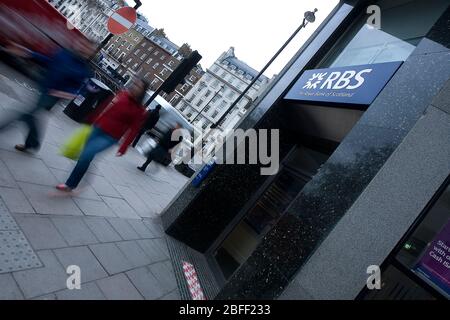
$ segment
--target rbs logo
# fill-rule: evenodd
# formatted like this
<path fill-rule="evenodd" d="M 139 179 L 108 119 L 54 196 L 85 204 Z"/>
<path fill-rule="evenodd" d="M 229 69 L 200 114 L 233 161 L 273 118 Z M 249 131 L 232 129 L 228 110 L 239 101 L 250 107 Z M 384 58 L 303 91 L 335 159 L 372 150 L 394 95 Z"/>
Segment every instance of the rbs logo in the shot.
<path fill-rule="evenodd" d="M 318 73 L 314 73 L 312 76 L 303 87 L 303 89 L 334 89 L 332 90 L 344 89 L 353 90 L 359 88 L 363 84 L 365 80 L 363 75 L 372 72 L 372 69 L 364 69 L 358 72 L 353 70 L 343 71 L 345 72 L 335 71 L 330 73 L 326 72 Z"/>

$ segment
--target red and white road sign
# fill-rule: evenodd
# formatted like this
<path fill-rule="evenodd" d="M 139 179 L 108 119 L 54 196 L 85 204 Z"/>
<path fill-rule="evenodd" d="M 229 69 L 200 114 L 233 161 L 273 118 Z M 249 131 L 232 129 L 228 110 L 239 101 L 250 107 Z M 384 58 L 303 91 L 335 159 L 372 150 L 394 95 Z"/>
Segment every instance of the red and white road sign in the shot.
<path fill-rule="evenodd" d="M 188 286 L 191 296 L 193 300 L 206 300 L 206 298 L 200 285 L 195 268 L 191 263 L 184 261 L 182 261 L 183 270 Z"/>
<path fill-rule="evenodd" d="M 137 14 L 135 9 L 131 7 L 122 7 L 112 14 L 108 20 L 108 31 L 115 35 L 120 35 L 128 31 L 136 22 L 137 18 Z"/>

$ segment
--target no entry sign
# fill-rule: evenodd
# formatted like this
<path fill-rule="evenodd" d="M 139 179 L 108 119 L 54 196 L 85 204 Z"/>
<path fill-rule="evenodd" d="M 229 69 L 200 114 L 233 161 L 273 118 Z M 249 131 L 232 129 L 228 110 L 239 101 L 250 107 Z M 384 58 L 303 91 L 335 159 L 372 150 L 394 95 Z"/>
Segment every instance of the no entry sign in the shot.
<path fill-rule="evenodd" d="M 128 31 L 136 22 L 137 18 L 136 9 L 129 7 L 124 7 L 119 9 L 111 15 L 108 21 L 108 31 L 115 35 L 120 35 Z"/>

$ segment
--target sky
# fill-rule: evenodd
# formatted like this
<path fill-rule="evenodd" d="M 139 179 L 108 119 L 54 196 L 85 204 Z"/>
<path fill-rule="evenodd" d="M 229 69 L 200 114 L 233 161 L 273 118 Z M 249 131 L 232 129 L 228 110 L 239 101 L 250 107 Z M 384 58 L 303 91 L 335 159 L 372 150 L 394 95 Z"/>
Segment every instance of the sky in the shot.
<path fill-rule="evenodd" d="M 265 73 L 269 78 L 281 70 L 337 4 L 339 0 L 228 0 L 224 1 L 214 0 L 142 0 L 142 6 L 138 11 L 148 18 L 150 26 L 158 28 L 163 28 L 170 40 L 180 46 L 184 43 L 190 44 L 193 50 L 197 50 L 203 57 L 200 63 L 204 69 L 209 68 L 218 57 L 231 46 L 235 48 L 235 53 L 238 58 L 257 70 L 261 70 L 270 59 L 302 22 L 304 12 L 318 9 L 315 22 L 306 26 Z"/>

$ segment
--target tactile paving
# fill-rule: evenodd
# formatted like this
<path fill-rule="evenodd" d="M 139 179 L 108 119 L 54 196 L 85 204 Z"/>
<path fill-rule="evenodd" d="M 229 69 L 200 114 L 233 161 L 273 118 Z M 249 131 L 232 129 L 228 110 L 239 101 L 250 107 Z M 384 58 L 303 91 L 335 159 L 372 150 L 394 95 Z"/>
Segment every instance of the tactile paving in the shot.
<path fill-rule="evenodd" d="M 28 243 L 24 235 L 21 231 L 0 231 L 0 273 L 10 272 L 34 268 L 43 266 L 42 264 Z"/>
<path fill-rule="evenodd" d="M 25 237 L 25 236 L 18 226 L 13 218 L 10 214 L 2 200 L 0 198 L 0 274 L 5 273 L 29 269 L 38 267 L 42 267 L 42 264 Z"/>
<path fill-rule="evenodd" d="M 0 231 L 17 230 L 20 228 L 18 226 L 10 214 L 0 197 Z"/>

